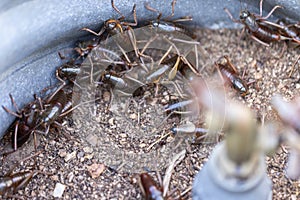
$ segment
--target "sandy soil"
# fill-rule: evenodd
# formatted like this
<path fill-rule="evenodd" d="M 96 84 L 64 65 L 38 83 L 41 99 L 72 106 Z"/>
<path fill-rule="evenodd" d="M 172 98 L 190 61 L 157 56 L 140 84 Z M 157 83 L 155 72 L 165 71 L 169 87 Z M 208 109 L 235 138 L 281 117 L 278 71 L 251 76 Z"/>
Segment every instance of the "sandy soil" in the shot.
<path fill-rule="evenodd" d="M 109 88 L 102 88 L 98 95 L 101 99 L 88 120 L 89 124 L 82 124 L 82 119 L 69 117 L 64 118 L 64 127 L 59 131 L 53 128 L 47 136 L 38 135 L 38 151 L 43 150 L 36 158 L 36 165 L 33 159 L 20 164 L 14 171 L 37 169 L 51 174 L 52 175 L 37 174 L 24 189 L 19 190 L 13 197 L 27 199 L 54 199 L 53 192 L 56 184 L 60 183 L 66 186 L 61 199 L 143 199 L 142 193 L 139 186 L 136 171 L 148 171 L 158 181 L 164 178 L 169 161 L 183 150 L 187 149 L 185 155 L 175 167 L 171 177 L 169 193 L 173 198 L 191 199 L 191 187 L 195 176 L 206 162 L 212 150 L 216 143 L 206 144 L 192 144 L 194 135 L 177 147 L 166 145 L 175 138 L 170 135 L 152 148 L 156 150 L 164 147 L 160 154 L 155 157 L 148 157 L 141 162 L 131 164 L 128 160 L 124 163 L 124 154 L 116 153 L 116 149 L 111 148 L 115 145 L 124 152 L 134 152 L 141 156 L 147 151 L 147 147 L 167 133 L 170 128 L 181 120 L 180 115 L 173 116 L 165 123 L 157 129 L 157 126 L 164 118 L 162 113 L 156 113 L 159 107 L 171 103 L 173 93 L 162 88 L 156 90 L 156 86 L 150 86 L 145 90 L 152 95 L 157 91 L 156 98 L 144 99 L 138 98 L 132 99 L 126 108 L 128 116 L 121 118 L 124 110 L 118 111 L 118 116 L 107 109 L 111 99 Z M 300 49 L 289 48 L 285 49 L 284 42 L 273 44 L 269 47 L 265 47 L 251 40 L 247 37 L 239 39 L 239 30 L 198 30 L 197 35 L 202 47 L 206 51 L 207 63 L 203 72 L 205 77 L 216 77 L 213 63 L 223 55 L 228 55 L 241 74 L 245 71 L 244 81 L 255 82 L 249 86 L 249 94 L 243 98 L 231 88 L 227 88 L 229 96 L 244 103 L 257 113 L 258 118 L 265 114 L 267 121 L 279 121 L 270 104 L 271 97 L 278 92 L 288 100 L 292 99 L 300 93 L 300 85 L 299 62 L 296 66 L 296 70 L 289 76 L 294 62 L 300 53 Z M 273 183 L 273 199 L 300 199 L 299 193 L 300 185 L 299 181 L 292 181 L 285 176 L 285 166 L 288 154 L 287 147 L 281 147 L 274 156 L 266 158 L 268 175 Z M 6 158 L 1 158 L 1 175 L 7 173 L 15 161 L 34 153 L 33 138 L 28 143 Z M 145 137 L 135 138 L 130 137 L 131 134 L 136 135 L 146 133 L 144 132 L 161 133 L 150 138 Z M 9 135 L 0 142 L 2 148 L 9 143 Z M 98 169 L 99 174 L 90 174 L 91 169 Z M 174 102 L 179 101 L 178 97 L 173 97 Z M 93 133 L 99 133 L 95 139 Z M 76 112 L 83 112 L 82 108 Z M 114 145 L 100 145 L 104 143 Z M 115 157 L 110 161 L 108 157 Z"/>

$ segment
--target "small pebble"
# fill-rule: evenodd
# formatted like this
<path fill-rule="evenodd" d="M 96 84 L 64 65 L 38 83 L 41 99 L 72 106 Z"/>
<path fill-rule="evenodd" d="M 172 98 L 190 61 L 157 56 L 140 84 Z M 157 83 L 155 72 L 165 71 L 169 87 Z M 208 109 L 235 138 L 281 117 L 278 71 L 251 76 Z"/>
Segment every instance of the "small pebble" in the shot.
<path fill-rule="evenodd" d="M 146 147 L 146 144 L 142 143 L 138 145 L 140 146 L 138 147 L 142 148 Z"/>
<path fill-rule="evenodd" d="M 101 163 L 99 164 L 95 163 L 87 167 L 89 173 L 92 178 L 96 178 L 100 176 L 103 172 L 105 169 L 105 165 Z"/>
<path fill-rule="evenodd" d="M 170 100 L 170 96 L 168 95 L 164 97 L 164 100 L 169 101 Z"/>
<path fill-rule="evenodd" d="M 258 80 L 262 79 L 263 75 L 262 76 L 262 72 L 258 72 L 257 74 L 256 72 L 254 76 L 256 80 Z"/>
<path fill-rule="evenodd" d="M 67 153 L 65 149 L 63 149 L 59 151 L 58 154 L 60 157 L 64 157 L 68 154 Z"/>
<path fill-rule="evenodd" d="M 131 119 L 135 120 L 137 117 L 136 113 L 132 113 L 134 114 L 130 114 L 129 117 Z"/>
<path fill-rule="evenodd" d="M 52 181 L 53 180 L 54 181 L 58 181 L 59 179 L 60 178 L 56 175 L 54 175 L 50 177 Z"/>
<path fill-rule="evenodd" d="M 86 141 L 93 146 L 96 146 L 98 142 L 98 137 L 94 134 L 90 134 L 86 137 Z"/>
<path fill-rule="evenodd" d="M 83 150 L 85 153 L 92 153 L 93 152 L 93 148 L 89 147 L 84 147 Z"/>
<path fill-rule="evenodd" d="M 55 188 L 53 192 L 53 196 L 59 198 L 61 198 L 66 187 L 66 186 L 60 183 L 56 183 Z"/>
<path fill-rule="evenodd" d="M 80 151 L 77 155 L 78 158 L 82 158 L 84 156 L 84 152 Z"/>
<path fill-rule="evenodd" d="M 84 158 L 89 160 L 93 158 L 95 156 L 92 154 L 88 154 L 84 156 Z"/>
<path fill-rule="evenodd" d="M 72 182 L 72 181 L 74 177 L 74 176 L 73 172 L 72 172 L 68 174 L 68 181 L 69 183 Z"/>
<path fill-rule="evenodd" d="M 114 124 L 114 118 L 110 118 L 108 121 L 108 122 L 112 127 Z"/>
<path fill-rule="evenodd" d="M 168 101 L 164 99 L 162 99 L 161 102 L 163 104 L 167 104 Z"/>
<path fill-rule="evenodd" d="M 76 151 L 74 151 L 71 153 L 66 155 L 64 159 L 65 161 L 66 162 L 67 162 L 76 157 Z"/>

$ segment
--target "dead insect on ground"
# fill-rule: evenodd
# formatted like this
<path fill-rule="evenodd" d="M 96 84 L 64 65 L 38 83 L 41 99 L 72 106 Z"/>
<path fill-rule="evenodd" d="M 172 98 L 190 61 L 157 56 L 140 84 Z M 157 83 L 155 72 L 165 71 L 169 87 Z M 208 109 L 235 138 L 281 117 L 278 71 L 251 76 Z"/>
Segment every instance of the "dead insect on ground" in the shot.
<path fill-rule="evenodd" d="M 104 76 L 104 80 L 110 81 L 117 89 L 124 89 L 128 87 L 130 86 L 125 82 L 125 80 L 123 78 L 119 77 L 115 74 L 111 73 L 106 73 Z"/>
<path fill-rule="evenodd" d="M 173 20 L 170 20 L 170 18 L 174 16 L 174 15 L 176 0 L 173 0 L 171 4 L 172 8 L 172 12 L 170 16 L 165 17 L 164 19 L 160 19 L 162 18 L 162 12 L 158 11 L 159 10 L 152 8 L 146 1 L 145 6 L 145 8 L 150 11 L 158 13 L 158 16 L 156 20 L 153 20 L 149 22 L 148 27 L 152 28 L 156 28 L 160 31 L 158 32 L 172 33 L 176 31 L 184 34 L 189 36 L 193 39 L 197 38 L 196 37 L 192 32 L 185 27 L 179 24 L 178 23 L 178 22 L 191 21 L 192 19 L 193 18 L 189 16 L 185 16 L 181 18 Z"/>
<path fill-rule="evenodd" d="M 0 195 L 11 195 L 15 193 L 19 190 L 25 187 L 33 177 L 40 173 L 43 174 L 49 175 L 49 173 L 46 173 L 38 170 L 26 171 L 16 173 L 12 173 L 12 172 L 16 166 L 12 168 L 8 174 L 2 177 L 0 177 Z M 24 162 L 24 161 L 36 156 L 42 152 L 38 152 L 33 155 L 26 158 L 20 161 L 19 163 Z"/>
<path fill-rule="evenodd" d="M 184 137 L 188 135 L 192 136 L 192 144 L 196 144 L 195 145 L 203 143 L 209 143 L 209 141 L 205 141 L 206 137 L 207 137 L 208 129 L 197 127 L 196 127 L 194 123 L 188 121 L 187 123 L 180 125 L 176 127 L 171 128 L 171 133 L 172 131 L 173 135 L 180 137 Z"/>
<path fill-rule="evenodd" d="M 230 61 L 228 57 L 229 56 L 225 56 L 221 58 L 216 62 L 215 61 L 215 66 L 216 66 L 220 75 L 223 80 L 225 79 L 225 82 L 230 83 L 231 86 L 236 90 L 243 96 L 245 96 L 248 92 L 248 88 L 247 84 L 243 79 L 239 77 L 237 69 L 234 66 Z"/>
<path fill-rule="evenodd" d="M 291 40 L 291 38 L 290 37 L 286 37 L 282 35 L 278 32 L 278 28 L 282 28 L 280 26 L 275 23 L 267 21 L 266 19 L 270 17 L 273 12 L 278 8 L 282 8 L 282 7 L 278 5 L 274 6 L 272 10 L 264 17 L 262 15 L 262 4 L 263 0 L 261 0 L 260 3 L 260 14 L 258 15 L 251 13 L 247 10 L 242 10 L 240 13 L 239 20 L 233 18 L 232 14 L 230 12 L 227 8 L 224 8 L 225 11 L 229 16 L 232 21 L 236 23 L 240 23 L 244 25 L 243 33 L 245 29 L 246 29 L 250 35 L 251 38 L 260 43 L 266 46 L 269 46 L 269 43 L 284 40 Z"/>
<path fill-rule="evenodd" d="M 94 48 L 98 46 L 99 43 L 101 38 L 99 38 L 93 37 L 92 39 L 84 40 L 80 40 L 75 43 L 75 47 L 73 48 L 69 48 L 63 49 L 63 50 L 58 52 L 58 54 L 61 60 L 65 60 L 68 59 L 68 62 L 71 63 L 81 64 L 87 56 Z"/>
<path fill-rule="evenodd" d="M 74 49 L 78 54 L 80 57 L 85 58 L 91 51 L 92 50 L 98 45 L 99 41 L 94 38 L 93 39 L 84 41 L 78 41 L 76 47 Z"/>
<path fill-rule="evenodd" d="M 190 111 L 181 111 L 179 110 L 184 109 L 184 107 L 188 106 L 194 103 L 195 103 L 193 99 L 190 99 L 182 101 L 169 105 L 166 106 L 164 111 L 167 112 L 173 111 L 175 113 L 182 114 L 184 112 L 190 113 L 192 111 L 188 112 Z"/>
<path fill-rule="evenodd" d="M 282 28 L 280 29 L 279 30 L 280 33 L 286 37 L 292 38 L 292 41 L 298 43 L 296 44 L 300 45 L 300 27 L 296 24 L 290 24 L 286 22 L 283 20 L 279 20 L 278 23 Z"/>
<path fill-rule="evenodd" d="M 64 64 L 57 68 L 57 73 L 60 78 L 66 80 L 73 82 L 75 81 L 76 77 L 81 71 L 80 65 L 76 64 L 72 61 L 71 61 Z"/>
<path fill-rule="evenodd" d="M 150 200 L 163 200 L 163 192 L 162 188 L 158 187 L 158 186 L 153 179 L 148 173 L 144 173 L 140 174 L 140 179 L 143 192 L 145 196 L 145 199 Z"/>
<path fill-rule="evenodd" d="M 71 92 L 74 90 L 66 90 L 69 88 L 64 88 L 54 92 L 55 94 L 54 96 L 46 100 L 42 106 L 40 113 L 40 116 L 37 123 L 39 125 L 46 128 L 46 130 L 44 134 L 47 134 L 50 128 L 50 125 L 54 124 L 54 123 L 60 126 L 60 124 L 56 121 L 62 116 L 64 116 L 72 111 L 72 106 L 76 107 L 72 105 Z"/>
<path fill-rule="evenodd" d="M 115 5 L 113 0 L 111 0 L 111 3 L 112 7 L 117 13 L 121 15 L 121 17 L 117 19 L 109 19 L 105 21 L 103 26 L 100 31 L 100 32 L 97 33 L 87 28 L 82 28 L 81 30 L 87 31 L 97 36 L 101 36 L 102 34 L 106 32 L 109 35 L 114 35 L 118 33 L 122 33 L 127 30 L 131 29 L 131 26 L 137 26 L 136 7 L 136 5 L 134 4 L 132 12 L 133 12 L 134 19 L 134 23 L 129 22 L 125 22 L 125 17 Z"/>
<path fill-rule="evenodd" d="M 10 110 L 4 106 L 2 106 L 4 110 L 8 113 L 18 118 L 14 124 L 15 129 L 14 132 L 11 137 L 12 143 L 12 148 L 13 148 L 15 152 L 19 146 L 20 148 L 29 138 L 32 132 L 34 132 L 38 116 L 38 112 L 37 111 L 39 103 L 38 102 L 36 96 L 34 101 L 26 105 L 23 109 L 19 110 L 18 107 L 11 94 L 9 94 L 11 101 L 14 106 L 16 110 L 16 112 L 14 112 Z"/>
<path fill-rule="evenodd" d="M 204 134 L 208 132 L 208 130 L 203 128 L 196 127 L 192 122 L 188 122 L 185 124 L 181 125 L 177 127 L 173 127 L 171 130 L 175 136 L 175 134 L 197 134 L 199 133 Z"/>
<path fill-rule="evenodd" d="M 39 172 L 33 171 L 24 171 L 26 172 L 21 172 L 10 175 L 4 176 L 5 177 L 0 177 L 0 195 L 2 195 L 10 193 L 12 194 L 16 192 L 20 189 L 25 187 L 29 182 L 33 176 L 34 176 Z"/>

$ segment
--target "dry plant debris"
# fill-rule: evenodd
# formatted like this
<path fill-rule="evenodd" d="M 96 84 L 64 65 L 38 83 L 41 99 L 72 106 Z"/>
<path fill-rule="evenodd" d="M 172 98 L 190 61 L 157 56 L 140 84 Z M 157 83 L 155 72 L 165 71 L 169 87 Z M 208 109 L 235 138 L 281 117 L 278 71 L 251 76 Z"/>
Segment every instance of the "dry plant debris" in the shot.
<path fill-rule="evenodd" d="M 108 166 L 104 169 L 99 160 L 99 152 L 78 140 L 84 134 L 91 142 L 95 142 L 92 134 L 82 132 L 77 121 L 69 117 L 65 119 L 63 131 L 70 135 L 71 139 L 67 138 L 53 128 L 47 136 L 38 135 L 38 150 L 44 150 L 36 159 L 36 165 L 32 159 L 23 163 L 14 171 L 21 171 L 27 169 L 36 169 L 48 172 L 54 175 L 39 174 L 33 178 L 26 188 L 18 191 L 12 198 L 31 199 L 53 199 L 60 196 L 64 199 L 143 199 L 142 194 L 134 174 L 124 171 L 120 172 L 122 165 Z M 203 48 L 209 56 L 208 62 L 202 72 L 205 77 L 219 78 L 214 69 L 213 63 L 222 56 L 228 55 L 241 74 L 245 68 L 245 81 L 250 82 L 255 81 L 250 87 L 250 93 L 244 98 L 240 97 L 234 90 L 228 88 L 228 95 L 236 100 L 244 103 L 256 112 L 258 119 L 266 114 L 266 121 L 276 121 L 280 122 L 270 104 L 271 97 L 276 93 L 281 94 L 285 99 L 289 100 L 300 94 L 300 83 L 299 62 L 294 71 L 289 77 L 294 63 L 300 53 L 300 49 L 289 48 L 285 50 L 283 42 L 274 44 L 269 47 L 263 46 L 247 38 L 238 41 L 240 30 L 211 30 L 201 29 L 196 32 Z M 185 147 L 186 151 L 185 157 L 174 168 L 168 182 L 170 194 L 175 198 L 181 194 L 183 199 L 191 199 L 191 188 L 194 177 L 207 161 L 215 144 L 206 144 L 192 145 L 187 143 Z M 266 158 L 268 174 L 273 183 L 273 199 L 299 199 L 300 182 L 288 179 L 285 175 L 285 166 L 287 161 L 288 147 L 282 146 L 274 156 Z M 142 144 L 136 144 L 130 140 L 128 132 L 124 132 L 128 123 L 121 123 L 112 117 L 106 109 L 110 100 L 109 89 L 100 94 L 103 98 L 99 103 L 95 117 L 91 122 L 98 124 L 90 127 L 99 128 L 120 143 L 124 150 L 130 150 L 134 144 L 137 152 L 146 147 Z M 151 123 L 151 114 L 157 108 L 151 107 L 156 104 L 150 101 L 144 103 L 137 115 L 135 106 L 128 106 L 130 114 L 127 119 L 135 123 L 145 123 L 145 127 Z M 34 152 L 32 139 L 28 143 L 5 159 L 1 158 L 1 175 L 5 174 L 16 160 L 26 157 L 30 152 Z M 63 186 L 62 194 L 53 194 L 57 184 Z M 6 136 L 1 142 L 2 150 L 9 142 L 9 136 Z M 157 172 L 162 177 L 168 176 L 165 169 Z M 168 98 L 163 95 L 154 101 L 163 101 L 159 98 Z M 156 173 L 149 173 L 155 178 L 159 178 Z M 147 162 L 157 162 L 152 159 Z"/>

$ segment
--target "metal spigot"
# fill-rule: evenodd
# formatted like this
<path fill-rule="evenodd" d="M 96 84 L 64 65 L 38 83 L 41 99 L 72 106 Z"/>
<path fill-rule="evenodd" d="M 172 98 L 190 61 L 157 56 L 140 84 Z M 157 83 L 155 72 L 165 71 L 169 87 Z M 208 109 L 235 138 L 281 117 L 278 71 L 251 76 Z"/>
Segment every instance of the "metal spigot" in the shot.
<path fill-rule="evenodd" d="M 214 133 L 217 129 L 221 129 L 225 132 L 226 138 L 223 142 L 217 145 L 212 154 L 209 160 L 195 178 L 193 186 L 193 200 L 204 199 L 261 199 L 272 199 L 272 184 L 266 173 L 266 169 L 264 157 L 264 151 L 260 147 L 260 143 L 258 135 L 258 128 L 253 113 L 246 107 L 238 103 L 229 102 L 225 104 L 224 102 L 217 100 L 221 98 L 213 98 L 210 103 L 209 109 L 212 113 L 207 121 L 209 129 Z M 216 91 L 212 89 L 200 89 L 198 83 L 196 90 L 201 105 L 205 105 L 204 100 L 207 104 L 208 94 L 211 96 L 218 96 Z"/>

